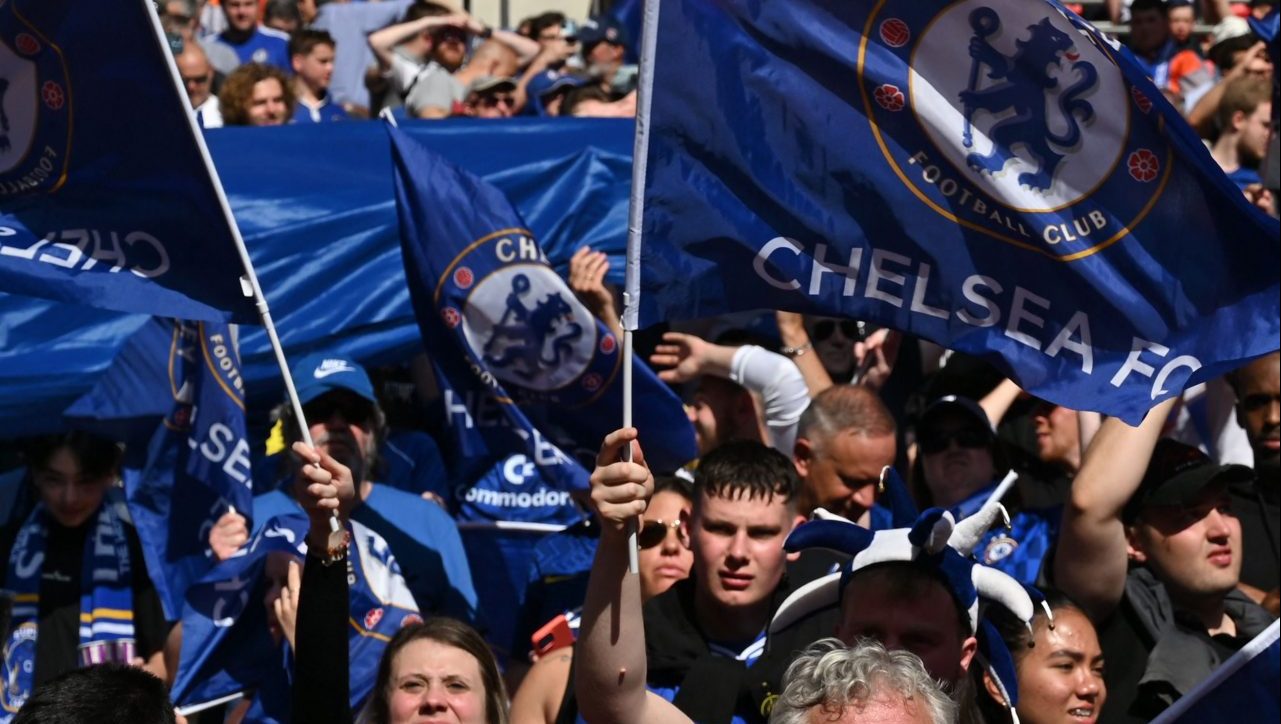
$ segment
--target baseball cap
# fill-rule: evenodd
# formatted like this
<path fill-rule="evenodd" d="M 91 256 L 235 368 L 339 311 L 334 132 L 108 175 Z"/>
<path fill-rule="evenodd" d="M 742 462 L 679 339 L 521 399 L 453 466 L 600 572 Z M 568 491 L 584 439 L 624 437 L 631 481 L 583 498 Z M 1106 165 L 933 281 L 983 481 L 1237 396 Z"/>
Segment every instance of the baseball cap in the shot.
<path fill-rule="evenodd" d="M 579 27 L 578 36 L 584 56 L 590 53 L 597 43 L 606 42 L 615 45 L 626 45 L 624 28 L 614 19 L 605 15 L 585 22 Z"/>
<path fill-rule="evenodd" d="M 559 90 L 567 88 L 576 88 L 588 83 L 587 79 L 553 70 L 537 73 L 527 84 L 528 96 L 540 98 Z"/>
<path fill-rule="evenodd" d="M 318 353 L 306 357 L 293 367 L 292 374 L 300 404 L 304 405 L 331 391 L 341 389 L 348 390 L 373 403 L 377 404 L 372 384 L 363 366 L 348 357 L 331 353 Z"/>
<path fill-rule="evenodd" d="M 467 95 L 482 94 L 504 90 L 510 92 L 515 90 L 517 86 L 516 82 L 510 77 L 486 76 L 482 76 L 471 83 L 467 88 Z"/>
<path fill-rule="evenodd" d="M 1128 523 L 1133 521 L 1144 507 L 1186 505 L 1194 503 L 1204 489 L 1214 484 L 1252 481 L 1254 476 L 1250 468 L 1242 465 L 1218 465 L 1197 448 L 1168 438 L 1158 440 L 1139 488 L 1127 503 L 1123 512 L 1123 520 Z"/>
<path fill-rule="evenodd" d="M 972 419 L 994 438 L 995 431 L 986 413 L 975 401 L 967 397 L 955 395 L 947 395 L 936 400 L 928 406 L 922 415 L 917 425 L 917 430 L 922 432 L 938 422 L 944 412 L 954 410 Z"/>

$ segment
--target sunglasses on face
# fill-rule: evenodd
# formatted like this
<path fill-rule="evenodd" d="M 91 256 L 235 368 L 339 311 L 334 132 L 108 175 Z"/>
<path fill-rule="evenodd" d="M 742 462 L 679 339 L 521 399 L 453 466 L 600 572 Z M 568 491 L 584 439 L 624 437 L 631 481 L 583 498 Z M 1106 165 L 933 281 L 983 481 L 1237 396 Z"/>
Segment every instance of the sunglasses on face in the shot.
<path fill-rule="evenodd" d="M 367 427 L 373 417 L 372 405 L 364 399 L 330 395 L 308 403 L 302 407 L 304 414 L 309 424 L 323 423 L 331 419 L 335 413 L 340 414 L 344 421 Z"/>
<path fill-rule="evenodd" d="M 640 549 L 648 549 L 662 544 L 670 532 L 674 534 L 681 546 L 688 547 L 688 540 L 682 528 L 680 520 L 666 521 L 659 519 L 644 519 L 642 527 L 637 536 L 637 544 Z"/>
<path fill-rule="evenodd" d="M 843 336 L 851 340 L 860 340 L 864 338 L 864 322 L 852 320 L 822 320 L 814 325 L 812 337 L 813 341 L 823 341 L 829 338 L 839 329 Z"/>
<path fill-rule="evenodd" d="M 961 448 L 973 449 L 986 448 L 990 442 L 990 434 L 979 428 L 969 427 L 948 431 L 936 431 L 926 435 L 922 435 L 919 441 L 921 452 L 928 455 L 943 452 L 954 442 Z"/>
<path fill-rule="evenodd" d="M 496 95 L 492 96 L 484 96 L 479 99 L 479 104 L 484 107 L 491 108 L 497 107 L 503 105 L 510 107 L 514 106 L 514 97 L 507 95 Z"/>

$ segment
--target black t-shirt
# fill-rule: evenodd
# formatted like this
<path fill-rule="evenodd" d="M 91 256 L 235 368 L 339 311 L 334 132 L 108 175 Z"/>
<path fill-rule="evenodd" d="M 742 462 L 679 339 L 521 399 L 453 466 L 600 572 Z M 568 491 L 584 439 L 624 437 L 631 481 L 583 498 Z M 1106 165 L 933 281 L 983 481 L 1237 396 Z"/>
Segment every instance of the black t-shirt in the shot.
<path fill-rule="evenodd" d="M 66 528 L 51 520 L 41 574 L 34 685 L 38 687 L 49 680 L 78 667 L 80 597 L 85 544 L 96 519 L 92 518 L 77 528 Z M 127 523 L 124 528 L 128 542 L 132 577 L 134 621 L 137 654 L 146 659 L 162 648 L 169 628 L 158 596 L 147 571 L 139 539 L 133 527 Z M 0 537 L 0 559 L 6 564 L 20 524 L 7 528 Z"/>
<path fill-rule="evenodd" d="M 1111 615 L 1098 628 L 1098 638 L 1106 661 L 1104 679 L 1107 689 L 1107 698 L 1099 719 L 1100 724 L 1125 724 L 1146 722 L 1149 718 L 1132 714 L 1131 710 L 1136 697 L 1139 683 L 1146 669 L 1148 657 L 1155 643 L 1150 638 L 1127 599 L 1123 599 Z"/>
<path fill-rule="evenodd" d="M 1254 481 L 1231 486 L 1232 510 L 1239 520 L 1242 528 L 1243 554 L 1240 581 L 1267 592 L 1277 588 L 1281 580 L 1281 554 L 1278 549 L 1281 544 L 1278 539 L 1281 522 L 1281 508 L 1276 491 L 1267 491 Z"/>

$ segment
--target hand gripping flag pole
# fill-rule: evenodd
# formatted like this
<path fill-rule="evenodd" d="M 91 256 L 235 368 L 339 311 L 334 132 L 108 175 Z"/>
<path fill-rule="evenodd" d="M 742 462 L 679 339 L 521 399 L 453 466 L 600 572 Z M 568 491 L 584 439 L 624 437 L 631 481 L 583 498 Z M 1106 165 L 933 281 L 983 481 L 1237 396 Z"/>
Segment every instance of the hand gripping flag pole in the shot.
<path fill-rule="evenodd" d="M 240 280 L 245 296 L 252 296 L 261 321 L 281 372 L 290 404 L 299 423 L 302 440 L 309 446 L 314 446 L 287 361 L 273 322 L 267 301 L 263 293 L 251 260 L 201 131 L 191 107 L 185 108 L 190 132 L 208 173 L 222 212 L 237 248 L 245 273 Z M 186 98 L 185 88 L 161 26 L 153 3 L 149 0 L 141 0 L 152 23 L 154 36 L 162 51 L 171 79 L 179 91 L 178 99 Z M 330 517 L 330 548 L 343 534 L 336 509 Z"/>
<path fill-rule="evenodd" d="M 649 143 L 649 118 L 653 86 L 654 62 L 659 15 L 659 0 L 645 0 L 639 74 L 635 139 L 634 143 L 632 183 L 629 205 L 625 279 L 624 306 L 621 320 L 623 331 L 623 428 L 632 426 L 632 390 L 633 334 L 638 326 L 638 308 L 640 297 L 640 262 L 647 158 Z M 639 572 L 637 537 L 638 527 L 636 520 L 628 524 L 629 572 L 634 574 Z M 625 461 L 632 461 L 632 449 L 630 443 L 623 453 Z"/>

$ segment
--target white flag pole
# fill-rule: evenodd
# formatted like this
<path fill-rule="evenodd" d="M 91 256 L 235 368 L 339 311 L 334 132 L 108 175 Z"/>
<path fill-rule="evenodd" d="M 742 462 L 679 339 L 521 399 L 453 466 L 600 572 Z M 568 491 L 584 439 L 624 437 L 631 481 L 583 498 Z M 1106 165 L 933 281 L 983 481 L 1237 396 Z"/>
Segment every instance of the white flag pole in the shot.
<path fill-rule="evenodd" d="M 633 334 L 638 326 L 638 306 L 640 298 L 640 261 L 647 157 L 649 142 L 649 117 L 651 104 L 660 0 L 645 0 L 643 19 L 638 87 L 636 126 L 633 154 L 633 173 L 629 207 L 624 300 L 622 317 L 623 337 L 623 427 L 631 427 L 633 420 L 632 374 L 633 358 Z M 633 520 L 628 527 L 629 573 L 639 573 L 637 536 L 638 524 Z M 630 444 L 624 451 L 624 460 L 631 461 L 632 452 Z"/>
<path fill-rule="evenodd" d="M 288 398 L 300 427 L 302 440 L 309 446 L 314 446 L 290 370 L 276 331 L 265 296 L 262 291 L 246 247 L 192 108 L 185 102 L 186 92 L 153 3 L 149 0 L 140 0 L 151 20 L 155 38 L 165 62 L 188 121 L 188 128 L 199 151 L 213 187 L 225 220 L 231 233 L 245 273 L 240 280 L 245 296 L 252 296 L 284 381 Z M 341 527 L 335 510 L 330 519 L 331 533 L 337 533 Z"/>

